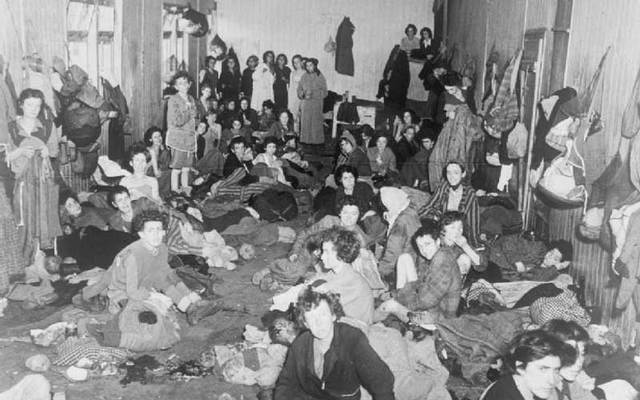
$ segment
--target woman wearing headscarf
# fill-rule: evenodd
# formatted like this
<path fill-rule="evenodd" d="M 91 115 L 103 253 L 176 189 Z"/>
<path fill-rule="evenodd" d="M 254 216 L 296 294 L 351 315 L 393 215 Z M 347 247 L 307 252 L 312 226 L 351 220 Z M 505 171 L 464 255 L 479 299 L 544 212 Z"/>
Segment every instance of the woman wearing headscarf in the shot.
<path fill-rule="evenodd" d="M 322 110 L 323 104 L 323 100 L 327 95 L 327 86 L 325 78 L 317 68 L 318 64 L 318 59 L 311 58 L 305 62 L 306 73 L 302 77 L 299 85 L 297 89 L 298 96 L 301 100 L 301 125 L 300 132 L 301 142 L 311 144 L 319 144 L 324 143 L 324 134 Z"/>

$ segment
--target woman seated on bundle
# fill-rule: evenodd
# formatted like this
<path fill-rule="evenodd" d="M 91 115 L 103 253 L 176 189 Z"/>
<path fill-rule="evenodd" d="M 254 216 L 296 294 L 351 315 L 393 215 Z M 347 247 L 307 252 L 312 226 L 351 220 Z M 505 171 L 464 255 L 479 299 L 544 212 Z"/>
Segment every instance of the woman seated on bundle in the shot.
<path fill-rule="evenodd" d="M 278 115 L 278 120 L 273 123 L 266 136 L 274 137 L 279 140 L 283 140 L 286 135 L 293 132 L 293 122 L 289 110 L 282 110 Z"/>
<path fill-rule="evenodd" d="M 374 183 L 391 183 L 394 178 L 397 178 L 399 173 L 397 168 L 395 155 L 392 150 L 388 147 L 389 138 L 383 134 L 379 134 L 375 140 L 375 147 L 371 147 L 367 148 L 367 154 L 370 164 Z"/>
<path fill-rule="evenodd" d="M 300 296 L 297 303 L 296 311 L 300 324 L 309 329 L 299 335 L 291 345 L 284 365 L 276 384 L 274 399 L 278 400 L 299 399 L 360 398 L 361 385 L 377 400 L 394 400 L 394 378 L 390 369 L 371 346 L 366 336 L 358 329 L 337 321 L 344 313 L 340 304 L 342 299 L 339 295 L 328 293 L 320 293 L 308 288 Z M 329 242 L 326 250 L 333 255 L 335 250 Z"/>
<path fill-rule="evenodd" d="M 258 115 L 257 111 L 250 107 L 250 101 L 247 97 L 240 98 L 240 114 L 242 118 L 243 125 L 249 129 L 253 132 L 254 131 L 259 130 Z"/>
<path fill-rule="evenodd" d="M 228 99 L 225 104 L 225 109 L 221 112 L 219 116 L 219 120 L 221 124 L 223 129 L 227 129 L 231 128 L 232 123 L 236 118 L 240 118 L 240 113 L 236 108 L 236 104 L 237 100 L 233 99 Z"/>
<path fill-rule="evenodd" d="M 242 124 L 240 117 L 236 117 L 232 119 L 231 129 L 225 129 L 222 131 L 220 147 L 222 149 L 226 152 L 230 143 L 233 138 L 237 137 L 241 137 L 246 141 L 244 142 L 250 143 L 251 134 L 251 130 Z"/>
<path fill-rule="evenodd" d="M 257 155 L 253 160 L 253 165 L 264 164 L 269 168 L 270 175 L 282 183 L 287 185 L 291 185 L 286 178 L 283 171 L 283 162 L 276 156 L 277 146 L 277 138 L 269 136 L 265 138 L 263 143 L 264 147 L 264 152 Z"/>

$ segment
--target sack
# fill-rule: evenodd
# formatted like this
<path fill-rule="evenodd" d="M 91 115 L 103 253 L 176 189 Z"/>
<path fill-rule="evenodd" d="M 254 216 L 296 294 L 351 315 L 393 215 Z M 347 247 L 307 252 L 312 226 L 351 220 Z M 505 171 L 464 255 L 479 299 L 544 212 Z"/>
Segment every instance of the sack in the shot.
<path fill-rule="evenodd" d="M 528 132 L 524 124 L 520 122 L 518 122 L 512 131 L 509 133 L 507 141 L 507 154 L 510 159 L 517 159 L 522 158 L 526 155 L 528 138 Z"/>
<path fill-rule="evenodd" d="M 324 51 L 328 53 L 333 53 L 336 51 L 337 45 L 335 41 L 333 39 L 331 35 L 330 36 L 328 40 L 325 44 L 324 47 Z"/>
<path fill-rule="evenodd" d="M 76 152 L 76 159 L 72 163 L 72 171 L 77 174 L 87 177 L 91 176 L 97 168 L 99 156 L 98 151 L 100 148 L 100 144 L 96 142 L 86 147 L 77 147 Z"/>
<path fill-rule="evenodd" d="M 249 201 L 249 205 L 257 211 L 261 219 L 269 222 L 286 221 L 292 220 L 298 216 L 298 207 L 294 196 L 291 192 L 283 191 L 278 191 L 274 189 L 267 189 L 263 192 L 252 196 Z"/>
<path fill-rule="evenodd" d="M 586 188 L 584 184 L 584 173 L 585 167 L 583 158 L 579 154 L 573 143 L 572 138 L 566 141 L 567 151 L 563 154 L 554 159 L 538 183 L 538 192 L 545 201 L 551 206 L 557 208 L 574 208 L 584 205 L 586 200 Z"/>

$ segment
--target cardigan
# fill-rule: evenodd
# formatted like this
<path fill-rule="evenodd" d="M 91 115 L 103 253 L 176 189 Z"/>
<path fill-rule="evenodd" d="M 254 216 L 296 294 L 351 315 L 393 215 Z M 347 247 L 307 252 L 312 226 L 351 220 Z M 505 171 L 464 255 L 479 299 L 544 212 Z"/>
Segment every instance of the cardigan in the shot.
<path fill-rule="evenodd" d="M 310 331 L 303 332 L 296 338 L 289 349 L 285 363 L 276 384 L 274 400 L 311 400 L 315 399 L 330 400 L 337 399 L 356 400 L 361 398 L 360 385 L 364 387 L 371 395 L 374 400 L 394 400 L 394 377 L 386 363 L 382 360 L 371 346 L 365 335 L 358 329 L 336 321 L 334 328 L 334 336 L 329 349 L 326 353 L 322 378 L 318 377 L 314 371 L 314 365 L 313 336 Z"/>

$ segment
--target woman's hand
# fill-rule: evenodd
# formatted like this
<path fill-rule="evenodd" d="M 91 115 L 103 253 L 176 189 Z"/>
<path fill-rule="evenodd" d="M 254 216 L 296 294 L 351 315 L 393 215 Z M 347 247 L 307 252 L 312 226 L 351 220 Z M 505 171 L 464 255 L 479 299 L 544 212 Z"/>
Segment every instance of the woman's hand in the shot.
<path fill-rule="evenodd" d="M 40 154 L 43 159 L 45 159 L 49 157 L 49 150 L 45 145 L 41 150 Z"/>

